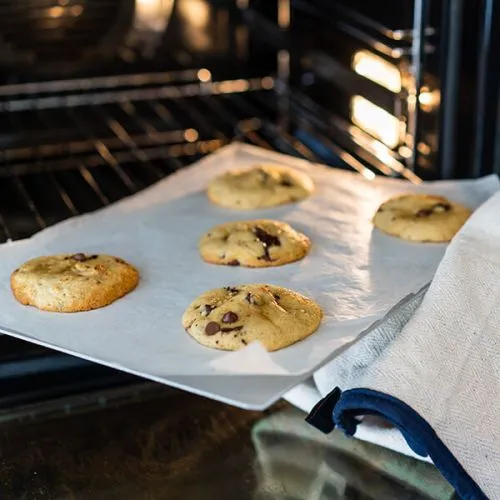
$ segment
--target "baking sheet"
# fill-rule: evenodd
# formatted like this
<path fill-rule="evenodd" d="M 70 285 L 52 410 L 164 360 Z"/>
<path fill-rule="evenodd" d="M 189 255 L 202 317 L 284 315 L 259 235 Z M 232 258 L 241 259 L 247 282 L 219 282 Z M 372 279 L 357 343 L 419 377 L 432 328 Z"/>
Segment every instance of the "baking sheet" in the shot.
<path fill-rule="evenodd" d="M 475 208 L 500 188 L 496 175 L 473 181 L 436 182 L 414 187 L 400 180 L 383 178 L 370 181 L 357 174 L 324 167 L 250 146 L 233 144 L 168 178 L 149 189 L 96 213 L 72 219 L 41 232 L 29 239 L 0 246 L 0 325 L 3 332 L 94 361 L 168 384 L 176 380 L 210 375 L 225 376 L 259 375 L 302 378 L 380 319 L 398 302 L 430 281 L 445 249 L 445 245 L 408 243 L 373 230 L 370 220 L 380 203 L 392 195 L 410 190 L 442 194 Z M 258 343 L 234 354 L 201 347 L 183 331 L 180 321 L 183 311 L 196 296 L 208 289 L 251 282 L 263 282 L 289 287 L 314 299 L 322 306 L 325 316 L 320 329 L 308 339 L 275 353 L 267 353 Z M 84 313 L 64 314 L 47 313 L 22 306 L 13 299 L 9 287 L 9 274 L 24 261 L 36 256 L 63 252 L 109 253 L 125 258 L 137 266 L 141 273 L 141 283 L 135 291 L 106 308 Z M 232 220 L 260 217 L 282 219 L 309 236 L 314 245 L 306 260 L 277 268 L 250 269 L 208 265 L 199 258 L 197 248 L 198 237 L 213 225 Z M 299 204 L 251 212 L 233 211 L 210 205 L 203 191 L 211 177 L 231 168 L 248 166 L 261 162 L 278 162 L 306 171 L 318 187 L 311 198 Z"/>

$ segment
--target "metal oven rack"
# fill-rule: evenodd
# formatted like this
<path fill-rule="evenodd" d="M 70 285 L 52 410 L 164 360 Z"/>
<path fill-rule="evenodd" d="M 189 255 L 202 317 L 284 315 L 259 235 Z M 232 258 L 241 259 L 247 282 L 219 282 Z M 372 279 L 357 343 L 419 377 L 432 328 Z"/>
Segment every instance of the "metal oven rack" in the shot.
<path fill-rule="evenodd" d="M 0 86 L 0 241 L 24 238 L 64 219 L 98 209 L 138 191 L 233 140 L 237 140 L 311 160 L 354 170 L 370 179 L 378 173 L 419 181 L 413 173 L 397 162 L 384 163 L 373 156 L 367 166 L 363 159 L 364 152 L 349 151 L 331 137 L 343 126 L 320 108 L 299 88 L 284 93 L 276 91 L 276 80 L 272 77 L 215 81 L 207 68 L 191 70 Z M 150 386 L 128 375 L 35 346 L 30 346 L 5 336 L 0 338 L 2 349 L 0 382 L 5 388 L 0 397 L 0 418 L 13 418 L 12 406 L 19 401 L 26 403 L 25 387 L 34 401 L 42 390 L 32 386 L 50 387 L 52 396 L 99 388 L 133 383 Z M 66 379 L 55 374 L 62 371 L 68 374 Z M 11 408 L 2 416 L 1 407 Z"/>
<path fill-rule="evenodd" d="M 392 151 L 339 115 L 317 104 L 321 99 L 311 93 L 311 88 L 295 79 L 290 86 L 290 55 L 276 36 L 283 26 L 272 22 L 261 26 L 254 10 L 249 9 L 246 0 L 237 2 L 248 22 L 231 9 L 207 7 L 206 36 L 212 51 L 208 54 L 184 43 L 183 28 L 178 21 L 181 3 L 188 4 L 187 0 L 177 3 L 169 25 L 169 35 L 157 47 L 157 53 L 152 59 L 129 47 L 107 66 L 100 66 L 99 72 L 57 79 L 46 73 L 38 81 L 0 77 L 0 134 L 0 242 L 25 238 L 64 219 L 96 210 L 138 191 L 234 140 L 240 141 L 333 166 L 350 169 L 370 179 L 379 174 L 406 178 L 414 183 L 420 180 Z M 104 390 L 105 398 L 127 398 L 131 394 L 150 394 L 167 389 L 123 373 L 4 336 L 0 336 L 0 420 L 33 416 L 30 404 L 42 400 L 44 411 L 58 411 L 56 398 L 64 398 L 64 408 L 82 407 L 87 393 Z M 81 14 L 86 24 L 74 36 L 92 31 L 105 25 L 104 10 L 87 9 Z M 48 44 L 39 52 L 46 58 L 61 45 Z M 280 1 L 277 6 L 282 14 L 290 9 L 290 2 Z M 46 1 L 40 0 L 37 15 L 46 16 Z M 40 33 L 45 37 L 53 29 L 51 22 Z M 25 19 L 17 16 L 16 26 L 24 26 Z M 193 33 L 200 30 L 193 24 Z"/>
<path fill-rule="evenodd" d="M 375 175 L 360 158 L 334 143 L 328 134 L 328 121 L 298 89 L 280 97 L 274 91 L 275 80 L 271 76 L 246 80 L 211 81 L 209 71 L 202 68 L 190 71 L 49 82 L 41 84 L 24 84 L 0 87 L 1 142 L 0 161 L 0 240 L 24 238 L 63 219 L 97 209 L 140 190 L 189 163 L 233 140 L 240 140 L 266 148 L 275 149 L 311 160 L 354 169 L 368 177 Z M 385 164 L 379 161 L 376 165 L 379 171 L 388 175 L 401 175 L 418 182 L 414 174 L 396 162 Z M 280 108 L 280 102 L 286 101 L 286 114 Z M 285 118 L 288 126 L 279 125 Z"/>

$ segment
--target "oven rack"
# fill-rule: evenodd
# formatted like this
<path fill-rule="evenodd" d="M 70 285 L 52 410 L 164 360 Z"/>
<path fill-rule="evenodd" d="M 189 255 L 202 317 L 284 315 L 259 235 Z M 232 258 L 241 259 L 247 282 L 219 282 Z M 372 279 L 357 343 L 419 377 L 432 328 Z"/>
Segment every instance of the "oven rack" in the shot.
<path fill-rule="evenodd" d="M 157 74 L 129 75 L 80 80 L 11 85 L 0 88 L 0 241 L 21 239 L 67 218 L 98 209 L 142 189 L 175 171 L 232 141 L 237 140 L 319 162 L 351 169 L 371 179 L 377 173 L 405 177 L 416 183 L 419 179 L 389 154 L 381 154 L 380 149 L 372 154 L 366 144 L 375 141 L 358 130 L 359 145 L 349 151 L 347 136 L 343 142 L 342 133 L 347 127 L 338 118 L 325 112 L 299 89 L 277 92 L 273 77 L 212 81 L 209 70 L 199 69 Z"/>
<path fill-rule="evenodd" d="M 404 177 L 418 183 L 418 178 L 390 155 L 389 151 L 370 152 L 366 145 L 374 140 L 358 130 L 356 144 L 351 141 L 352 130 L 339 117 L 324 110 L 299 88 L 289 88 L 285 93 L 273 77 L 212 81 L 210 72 L 204 68 L 179 72 L 118 76 L 0 86 L 0 242 L 25 238 L 64 219 L 98 209 L 134 193 L 235 140 L 333 166 L 351 169 L 370 179 L 377 174 Z M 78 394 L 127 385 L 141 388 L 144 382 L 132 376 L 34 345 L 28 346 L 15 339 L 0 335 L 2 362 L 0 385 L 5 388 L 0 395 L 0 418 L 9 420 L 17 416 L 40 411 L 24 405 L 49 398 L 65 398 L 69 394 Z M 50 394 L 44 394 L 42 387 L 50 387 Z M 14 405 L 21 413 L 11 412 Z"/>

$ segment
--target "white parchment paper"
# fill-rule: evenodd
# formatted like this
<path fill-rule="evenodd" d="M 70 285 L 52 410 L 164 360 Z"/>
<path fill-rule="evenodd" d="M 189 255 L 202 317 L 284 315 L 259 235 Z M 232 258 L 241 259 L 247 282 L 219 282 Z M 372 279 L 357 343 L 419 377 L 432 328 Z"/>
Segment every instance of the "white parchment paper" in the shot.
<path fill-rule="evenodd" d="M 477 207 L 499 189 L 499 179 L 493 176 L 473 181 L 436 182 L 415 187 L 403 181 L 383 178 L 369 181 L 355 173 L 327 168 L 250 146 L 233 144 L 136 195 L 95 213 L 66 221 L 39 233 L 29 239 L 0 246 L 0 329 L 5 333 L 169 384 L 169 377 L 189 375 L 297 375 L 311 372 L 341 347 L 352 341 L 406 296 L 417 291 L 431 280 L 446 247 L 439 244 L 413 244 L 382 234 L 372 228 L 371 218 L 381 202 L 392 195 L 410 190 L 442 194 L 472 207 Z M 291 288 L 316 300 L 324 310 L 325 316 L 320 329 L 310 338 L 270 355 L 257 343 L 233 354 L 201 347 L 183 331 L 180 321 L 183 311 L 196 296 L 210 288 L 253 282 L 275 284 Z M 10 272 L 27 260 L 37 256 L 62 252 L 110 253 L 125 258 L 140 269 L 141 283 L 135 291 L 106 308 L 84 313 L 68 314 L 47 313 L 18 304 L 12 297 L 9 286 Z M 197 247 L 199 237 L 212 226 L 226 221 L 258 217 L 282 219 L 309 236 L 313 243 L 311 254 L 301 262 L 270 269 L 247 269 L 206 264 L 199 258 Z M 302 203 L 273 209 L 248 212 L 226 210 L 210 204 L 204 190 L 212 177 L 228 169 L 253 165 L 258 162 L 279 162 L 305 171 L 314 179 L 317 189 L 313 196 Z"/>

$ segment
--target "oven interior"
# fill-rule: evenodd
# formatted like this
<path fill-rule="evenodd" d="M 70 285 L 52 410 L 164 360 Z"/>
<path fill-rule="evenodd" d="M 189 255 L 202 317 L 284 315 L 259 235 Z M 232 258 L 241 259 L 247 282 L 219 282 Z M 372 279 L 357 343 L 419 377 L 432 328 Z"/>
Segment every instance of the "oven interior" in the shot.
<path fill-rule="evenodd" d="M 382 10 L 375 2 L 335 0 L 27 0 L 23 2 L 0 1 L 0 242 L 23 239 L 61 220 L 99 209 L 134 193 L 235 140 L 349 170 L 369 178 L 382 174 L 417 182 L 428 179 L 477 176 L 500 171 L 500 148 L 498 142 L 499 69 L 493 62 L 498 54 L 500 8 L 492 2 L 404 0 Z M 124 398 L 148 398 L 169 389 L 99 365 L 10 338 L 0 335 L 0 419 L 5 420 L 32 417 L 39 412 L 58 412 Z"/>

